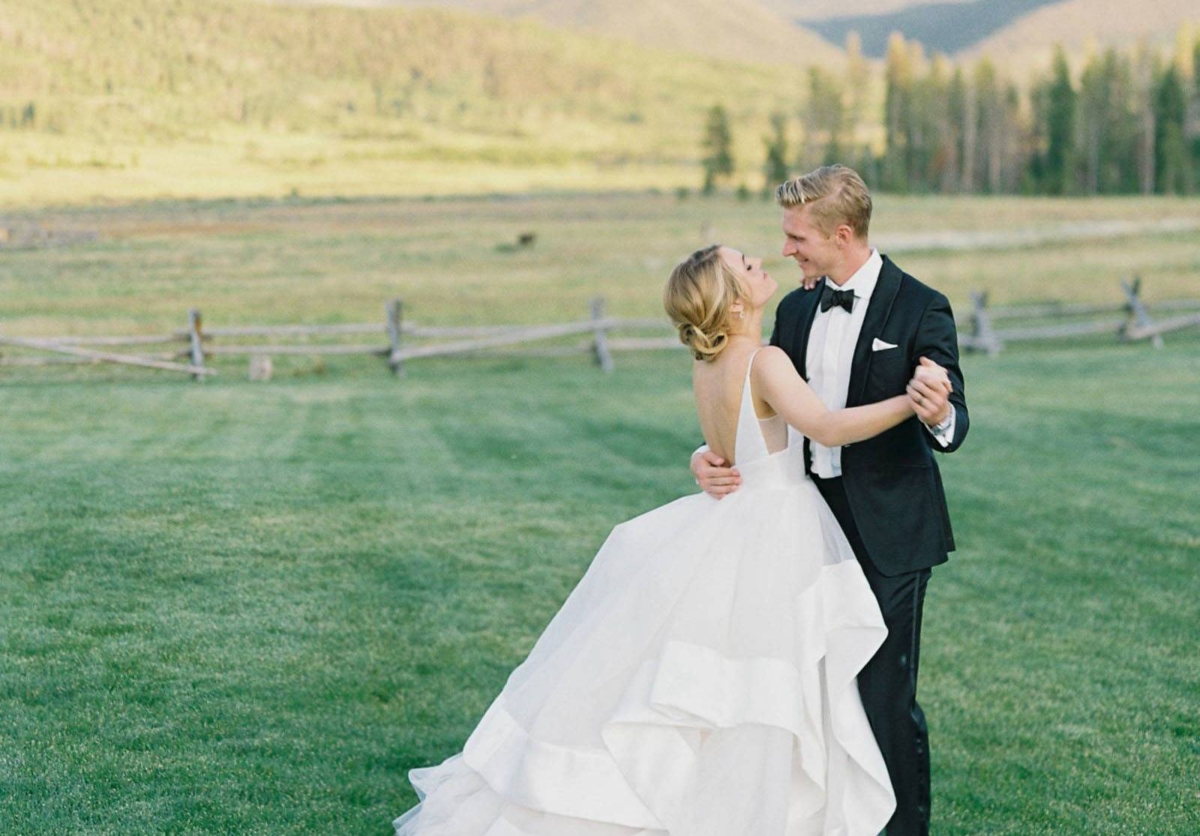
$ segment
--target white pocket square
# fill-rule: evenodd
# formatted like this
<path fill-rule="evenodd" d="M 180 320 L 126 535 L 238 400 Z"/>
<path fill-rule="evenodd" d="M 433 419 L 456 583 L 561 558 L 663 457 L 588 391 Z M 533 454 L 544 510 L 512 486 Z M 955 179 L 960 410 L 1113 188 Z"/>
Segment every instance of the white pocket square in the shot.
<path fill-rule="evenodd" d="M 897 348 L 897 345 L 886 342 L 878 338 L 874 338 L 872 345 L 872 351 L 875 352 Z"/>

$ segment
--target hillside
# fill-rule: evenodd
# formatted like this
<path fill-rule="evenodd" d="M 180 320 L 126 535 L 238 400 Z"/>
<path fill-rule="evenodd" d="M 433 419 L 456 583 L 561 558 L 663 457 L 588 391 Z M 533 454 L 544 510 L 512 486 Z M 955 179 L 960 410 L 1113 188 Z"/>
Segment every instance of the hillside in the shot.
<path fill-rule="evenodd" d="M 1131 47 L 1143 39 L 1160 46 L 1172 44 L 1181 25 L 1188 23 L 1200 24 L 1200 6 L 1193 0 L 1163 0 L 1137 5 L 1115 0 L 1008 0 L 1002 3 L 985 0 L 846 0 L 771 0 L 773 8 L 836 44 L 843 44 L 850 30 L 860 33 L 865 55 L 878 58 L 886 54 L 887 39 L 894 30 L 923 44 L 927 50 L 969 60 L 988 54 L 1002 63 L 1011 75 L 1022 76 L 1044 71 L 1049 65 L 1055 44 L 1060 43 L 1078 60 L 1093 46 Z"/>
<path fill-rule="evenodd" d="M 832 18 L 854 16 L 859 17 L 889 14 L 918 6 L 928 5 L 937 0 L 764 0 L 769 5 L 779 13 L 791 19 L 803 21 L 826 20 Z M 976 0 L 939 0 L 943 4 L 958 3 L 972 3 Z"/>
<path fill-rule="evenodd" d="M 520 13 L 559 26 L 630 39 L 651 47 L 683 51 L 741 61 L 762 61 L 806 65 L 814 63 L 831 64 L 840 62 L 840 51 L 812 33 L 805 31 L 756 0 L 647 0 L 633 4 L 619 0 L 537 0 L 520 4 Z"/>
<path fill-rule="evenodd" d="M 886 53 L 888 40 L 892 32 L 902 32 L 907 39 L 920 41 L 930 51 L 953 55 L 962 51 L 1010 25 L 1021 16 L 1055 0 L 1009 0 L 999 3 L 988 0 L 974 0 L 974 2 L 943 2 L 915 5 L 884 14 L 841 16 L 818 20 L 808 19 L 806 25 L 832 43 L 843 43 L 850 30 L 860 33 L 864 55 L 881 59 Z"/>
<path fill-rule="evenodd" d="M 999 56 L 1012 65 L 1023 67 L 1048 67 L 1055 44 L 1062 43 L 1072 55 L 1080 57 L 1095 47 L 1130 47 L 1143 39 L 1155 46 L 1172 46 L 1182 25 L 1191 25 L 1200 31 L 1200 5 L 1194 0 L 1160 0 L 1135 6 L 1116 0 L 1066 0 L 1027 14 L 973 47 L 968 54 L 973 57 L 984 54 Z"/>
<path fill-rule="evenodd" d="M 507 21 L 445 10 L 281 7 L 233 0 L 113 0 L 102 7 L 63 0 L 5 0 L 0 22 L 0 201 L 90 199 L 90 188 L 107 195 L 512 191 L 550 187 L 630 187 L 694 182 L 704 111 L 718 101 L 729 106 L 744 164 L 756 174 L 769 112 L 800 104 L 788 67 L 727 63 L 704 57 L 669 55 L 610 39 L 555 30 L 529 21 Z"/>
<path fill-rule="evenodd" d="M 758 62 L 803 65 L 820 62 L 825 65 L 841 65 L 841 43 L 835 45 L 802 28 L 761 0 L 555 0 L 270 0 L 280 4 L 303 5 L 313 4 L 451 8 L 515 19 L 529 19 L 564 29 L 616 38 L 661 50 L 684 52 L 747 63 Z"/>

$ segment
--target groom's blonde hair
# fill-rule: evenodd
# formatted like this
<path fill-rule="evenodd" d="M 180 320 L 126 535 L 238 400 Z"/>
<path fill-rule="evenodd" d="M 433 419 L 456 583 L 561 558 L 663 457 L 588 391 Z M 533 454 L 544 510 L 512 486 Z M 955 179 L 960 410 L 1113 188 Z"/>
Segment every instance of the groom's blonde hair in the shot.
<path fill-rule="evenodd" d="M 840 164 L 821 167 L 804 175 L 790 179 L 779 185 L 776 190 L 776 201 L 784 208 L 807 207 L 812 221 L 824 235 L 831 236 L 839 225 L 849 225 L 859 239 L 867 239 L 872 210 L 872 200 L 865 183 L 855 170 Z"/>
<path fill-rule="evenodd" d="M 717 244 L 696 251 L 674 268 L 666 285 L 663 300 L 665 310 L 678 331 L 680 341 L 687 346 L 696 360 L 713 361 L 725 347 L 730 337 L 733 302 L 745 299 L 745 292 L 738 279 L 727 267 L 719 253 L 721 245 Z"/>

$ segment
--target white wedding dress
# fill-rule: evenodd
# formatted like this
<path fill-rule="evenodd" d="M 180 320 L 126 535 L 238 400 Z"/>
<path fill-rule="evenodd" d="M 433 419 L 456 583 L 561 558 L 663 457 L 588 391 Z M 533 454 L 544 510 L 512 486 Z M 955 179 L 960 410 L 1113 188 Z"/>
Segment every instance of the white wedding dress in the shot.
<path fill-rule="evenodd" d="M 872 836 L 882 831 L 896 806 L 888 774 L 862 708 L 855 677 L 887 635 L 879 608 L 843 533 L 804 470 L 800 445 L 787 446 L 787 428 L 779 418 L 760 422 L 753 411 L 748 367 L 734 452 L 744 482 L 737 492 L 718 502 L 703 493 L 685 497 L 616 526 L 571 594 L 483 716 L 461 751 L 437 766 L 409 771 L 420 803 L 393 822 L 398 836 Z"/>

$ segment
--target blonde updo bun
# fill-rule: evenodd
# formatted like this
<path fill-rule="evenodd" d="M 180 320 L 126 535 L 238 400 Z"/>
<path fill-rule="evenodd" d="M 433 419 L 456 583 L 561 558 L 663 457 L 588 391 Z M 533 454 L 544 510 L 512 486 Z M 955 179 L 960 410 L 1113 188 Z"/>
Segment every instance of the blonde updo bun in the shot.
<path fill-rule="evenodd" d="M 742 287 L 720 257 L 718 244 L 696 251 L 673 269 L 664 292 L 664 308 L 678 331 L 680 340 L 691 352 L 695 359 L 711 363 L 727 345 L 730 337 L 733 303 L 744 296 Z"/>
<path fill-rule="evenodd" d="M 706 333 L 690 323 L 685 323 L 677 326 L 681 342 L 689 348 L 695 358 L 699 360 L 712 360 L 723 350 L 729 340 L 727 332 Z"/>

